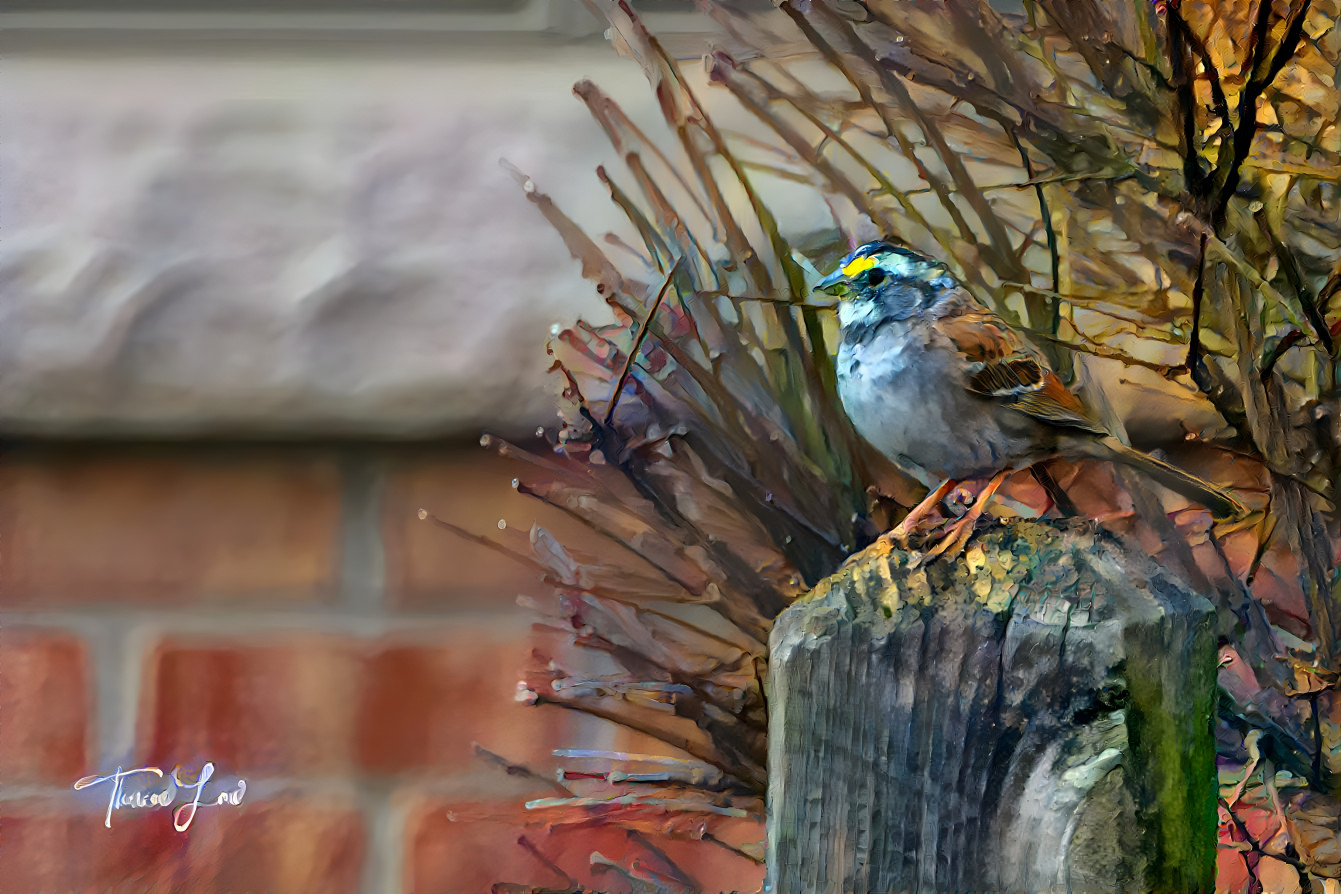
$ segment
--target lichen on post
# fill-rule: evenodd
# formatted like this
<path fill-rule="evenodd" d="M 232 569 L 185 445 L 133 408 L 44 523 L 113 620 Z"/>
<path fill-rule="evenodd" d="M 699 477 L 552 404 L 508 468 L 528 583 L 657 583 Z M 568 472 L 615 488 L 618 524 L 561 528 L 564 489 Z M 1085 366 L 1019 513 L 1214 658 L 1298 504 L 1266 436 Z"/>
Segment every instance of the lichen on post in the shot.
<path fill-rule="evenodd" d="M 1088 524 L 1000 523 L 977 538 L 959 559 L 919 565 L 917 554 L 874 546 L 782 614 L 771 636 L 768 879 L 772 893 L 974 890 L 1212 890 L 1216 839 L 1215 767 L 1212 726 L 1216 695 L 1216 640 L 1211 606 L 1142 553 Z"/>

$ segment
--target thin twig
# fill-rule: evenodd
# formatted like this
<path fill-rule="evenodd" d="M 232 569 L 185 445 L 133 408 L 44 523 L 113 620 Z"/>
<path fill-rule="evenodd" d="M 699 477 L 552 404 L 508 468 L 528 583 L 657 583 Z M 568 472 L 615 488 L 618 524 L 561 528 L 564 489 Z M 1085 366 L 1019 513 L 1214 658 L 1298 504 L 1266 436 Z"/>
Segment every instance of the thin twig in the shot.
<path fill-rule="evenodd" d="M 1313 337 L 1323 348 L 1329 356 L 1335 356 L 1335 346 L 1324 313 L 1319 307 L 1319 303 L 1307 283 L 1294 254 L 1282 241 L 1271 225 L 1263 208 L 1255 216 L 1262 232 L 1267 237 L 1280 264 L 1281 271 L 1295 293 L 1304 315 L 1312 330 Z"/>
<path fill-rule="evenodd" d="M 476 756 L 505 770 L 509 775 L 522 777 L 551 787 L 561 796 L 570 796 L 574 794 L 573 790 L 563 785 L 551 776 L 540 773 L 522 764 L 516 763 L 476 743 L 472 745 Z"/>
<path fill-rule="evenodd" d="M 1204 372 L 1200 355 L 1201 346 L 1200 322 L 1205 286 L 1206 258 L 1208 235 L 1204 230 L 1199 238 L 1197 270 L 1192 292 L 1191 326 L 1187 352 L 1182 368 L 1188 371 L 1200 389 L 1208 394 L 1213 385 Z"/>
<path fill-rule="evenodd" d="M 1171 369 L 1170 365 L 1145 360 L 1128 355 L 1122 352 L 1097 345 L 1081 344 L 1057 337 L 1041 331 L 1033 330 L 1028 330 L 1028 334 L 1033 337 L 1057 344 L 1071 351 L 1088 354 L 1102 358 L 1116 360 L 1126 365 L 1144 367 L 1165 374 Z"/>
<path fill-rule="evenodd" d="M 551 860 L 534 844 L 524 835 L 517 838 L 517 843 L 521 846 L 550 870 L 563 878 L 567 891 L 579 891 L 583 890 L 579 882 Z"/>
<path fill-rule="evenodd" d="M 1273 538 L 1279 521 L 1278 517 L 1272 512 L 1272 491 L 1268 487 L 1267 492 L 1268 501 L 1264 509 L 1259 527 L 1257 546 L 1245 576 L 1244 582 L 1247 587 L 1252 587 L 1263 560 Z"/>
<path fill-rule="evenodd" d="M 682 257 L 677 257 L 664 278 L 652 304 L 640 323 L 632 346 L 628 352 L 609 400 L 603 423 L 606 428 L 610 426 L 621 394 L 631 373 L 634 364 L 648 333 L 650 325 L 670 288 L 675 275 L 681 264 Z"/>
<path fill-rule="evenodd" d="M 895 116 L 891 114 L 886 105 L 876 99 L 869 85 L 855 73 L 846 56 L 826 40 L 804 14 L 790 2 L 783 2 L 779 7 L 785 12 L 828 62 L 836 68 L 855 89 L 866 107 L 875 112 L 880 119 L 889 138 L 894 140 L 903 156 L 912 164 L 921 178 L 937 195 L 944 209 L 955 225 L 961 239 L 971 245 L 977 245 L 976 235 L 958 207 L 951 199 L 948 185 L 938 176 L 929 170 L 919 156 L 911 140 L 907 137 Z M 849 39 L 856 42 L 860 40 L 853 35 Z"/>
<path fill-rule="evenodd" d="M 1061 286 L 1060 256 L 1057 237 L 1043 185 L 1035 182 L 1034 187 L 1040 210 L 1040 218 L 1046 238 L 1050 261 L 1051 288 L 1054 293 L 1060 292 Z M 1013 128 L 1007 128 L 1006 132 L 1016 147 L 1030 182 L 1035 180 L 1035 173 L 1032 161 L 1027 150 Z M 1051 303 L 1050 333 L 1055 336 L 1059 333 L 1061 318 L 1061 302 L 1054 298 Z"/>
<path fill-rule="evenodd" d="M 417 513 L 420 520 L 429 521 L 436 526 L 445 530 L 464 540 L 477 544 L 543 574 L 548 574 L 549 568 L 529 556 L 514 550 L 489 538 L 476 534 L 444 520 L 425 509 L 420 508 Z"/>

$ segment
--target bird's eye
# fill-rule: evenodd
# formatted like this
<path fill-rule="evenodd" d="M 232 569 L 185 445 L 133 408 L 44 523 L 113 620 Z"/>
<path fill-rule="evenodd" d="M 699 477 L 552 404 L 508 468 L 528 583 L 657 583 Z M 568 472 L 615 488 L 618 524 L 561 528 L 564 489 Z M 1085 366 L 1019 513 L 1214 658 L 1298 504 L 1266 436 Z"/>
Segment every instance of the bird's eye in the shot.
<path fill-rule="evenodd" d="M 873 286 L 878 286 L 886 277 L 884 271 L 877 267 L 872 269 L 867 276 L 868 285 Z"/>

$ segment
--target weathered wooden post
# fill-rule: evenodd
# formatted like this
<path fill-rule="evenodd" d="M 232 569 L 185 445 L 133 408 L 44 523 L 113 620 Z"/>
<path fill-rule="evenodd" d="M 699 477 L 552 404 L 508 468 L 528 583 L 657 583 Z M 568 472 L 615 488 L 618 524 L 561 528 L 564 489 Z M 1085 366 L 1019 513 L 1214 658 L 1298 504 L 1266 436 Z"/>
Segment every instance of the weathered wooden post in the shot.
<path fill-rule="evenodd" d="M 770 894 L 931 891 L 1211 891 L 1214 878 L 1217 792 L 1211 727 L 1216 694 L 1216 645 L 1211 606 L 1141 554 L 1088 525 L 1001 524 L 975 539 L 959 560 L 909 569 L 909 554 L 874 548 L 781 614 L 771 637 L 768 884 Z"/>

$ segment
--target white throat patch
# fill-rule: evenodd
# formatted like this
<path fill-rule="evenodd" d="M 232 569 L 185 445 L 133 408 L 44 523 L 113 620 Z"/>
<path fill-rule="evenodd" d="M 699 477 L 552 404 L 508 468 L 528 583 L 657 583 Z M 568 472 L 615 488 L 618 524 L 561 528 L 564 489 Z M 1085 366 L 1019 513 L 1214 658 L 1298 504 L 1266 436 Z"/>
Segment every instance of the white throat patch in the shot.
<path fill-rule="evenodd" d="M 859 297 L 840 301 L 838 308 L 838 313 L 840 324 L 845 327 L 862 324 L 874 320 L 878 315 L 877 303 L 872 299 Z"/>

